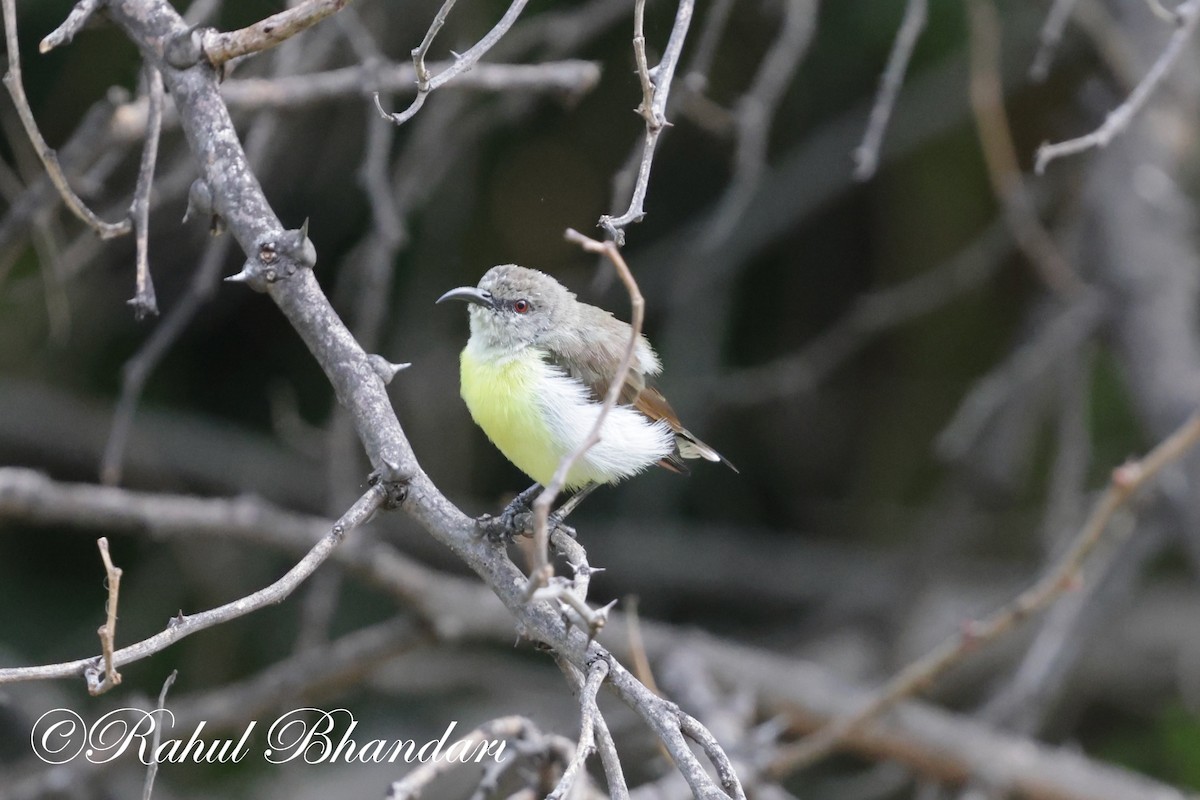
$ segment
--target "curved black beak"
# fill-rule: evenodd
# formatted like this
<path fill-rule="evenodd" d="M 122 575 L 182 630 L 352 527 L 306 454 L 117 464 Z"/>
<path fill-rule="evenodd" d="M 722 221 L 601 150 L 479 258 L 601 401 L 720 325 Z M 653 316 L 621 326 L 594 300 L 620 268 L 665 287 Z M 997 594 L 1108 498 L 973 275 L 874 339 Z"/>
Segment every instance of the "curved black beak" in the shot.
<path fill-rule="evenodd" d="M 441 296 L 436 302 L 437 305 L 447 300 L 459 300 L 490 308 L 494 308 L 494 302 L 491 293 L 474 287 L 460 287 L 451 290 Z"/>

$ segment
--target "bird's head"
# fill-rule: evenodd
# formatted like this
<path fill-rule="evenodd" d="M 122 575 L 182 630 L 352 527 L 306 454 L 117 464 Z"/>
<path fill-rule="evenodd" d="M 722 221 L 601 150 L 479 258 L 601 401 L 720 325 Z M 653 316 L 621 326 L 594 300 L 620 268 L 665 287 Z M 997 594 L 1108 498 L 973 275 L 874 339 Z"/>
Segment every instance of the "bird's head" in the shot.
<path fill-rule="evenodd" d="M 513 352 L 539 343 L 567 321 L 575 296 L 554 278 L 539 271 L 511 264 L 494 266 L 481 278 L 477 287 L 460 287 L 447 292 L 438 299 L 437 303 L 453 299 L 470 303 L 470 327 L 472 338 L 478 337 L 480 344 L 490 350 Z"/>

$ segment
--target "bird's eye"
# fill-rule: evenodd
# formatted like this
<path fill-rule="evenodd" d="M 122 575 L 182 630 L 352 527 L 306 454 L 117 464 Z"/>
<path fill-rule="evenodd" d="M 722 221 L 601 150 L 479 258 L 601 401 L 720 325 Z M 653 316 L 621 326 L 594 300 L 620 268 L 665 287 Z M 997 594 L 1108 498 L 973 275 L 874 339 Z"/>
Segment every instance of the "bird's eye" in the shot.
<path fill-rule="evenodd" d="M 518 299 L 513 304 L 514 311 L 521 314 L 527 313 L 530 309 L 530 304 L 528 300 L 524 299 Z"/>

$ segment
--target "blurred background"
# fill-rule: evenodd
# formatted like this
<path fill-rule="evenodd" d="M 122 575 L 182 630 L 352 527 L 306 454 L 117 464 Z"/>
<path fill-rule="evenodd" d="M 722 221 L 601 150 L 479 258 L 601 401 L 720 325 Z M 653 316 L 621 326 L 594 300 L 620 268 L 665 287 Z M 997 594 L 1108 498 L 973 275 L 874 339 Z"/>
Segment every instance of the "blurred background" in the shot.
<path fill-rule="evenodd" d="M 855 158 L 907 4 L 901 0 L 700 0 L 674 84 L 641 222 L 628 228 L 625 252 L 647 300 L 646 332 L 666 364 L 658 383 L 688 426 L 741 470 L 699 464 L 686 479 L 659 470 L 592 496 L 573 520 L 598 574 L 591 593 L 676 634 L 692 631 L 821 669 L 850 685 L 873 686 L 1035 581 L 1074 537 L 1114 468 L 1164 438 L 1200 400 L 1194 189 L 1200 83 L 1194 42 L 1126 131 L 1109 145 L 1032 170 L 1037 145 L 1091 132 L 1129 94 L 1178 30 L 1144 0 L 931 2 L 870 178 Z M 380 121 L 368 92 L 380 63 L 407 64 L 440 4 L 361 0 L 280 48 L 233 65 L 225 81 L 232 111 L 268 199 L 289 228 L 308 220 L 321 285 L 369 352 L 410 364 L 389 391 L 424 470 L 467 513 L 494 512 L 528 483 L 474 427 L 458 395 L 457 356 L 467 337 L 466 314 L 433 300 L 501 262 L 537 267 L 625 319 L 629 302 L 609 266 L 563 240 L 568 226 L 593 234 L 600 215 L 623 213 L 644 130 L 632 51 L 632 1 L 532 2 L 484 64 L 549 64 L 524 85 L 448 84 L 401 128 Z M 369 467 L 317 364 L 268 298 L 219 279 L 240 269 L 241 252 L 194 215 L 181 224 L 196 167 L 169 112 L 152 200 L 149 258 L 162 316 L 135 320 L 133 239 L 100 242 L 52 197 L 10 102 L 0 103 L 0 465 L 37 469 L 55 479 L 206 497 L 256 496 L 295 513 L 337 517 L 362 490 Z M 284 604 L 199 634 L 128 668 L 117 691 L 90 699 L 79 680 L 0 686 L 0 797 L 119 797 L 141 790 L 139 765 L 51 770 L 29 755 L 30 720 L 59 705 L 92 717 L 154 696 L 171 669 L 181 670 L 172 696 L 223 731 L 305 704 L 348 707 L 377 735 L 436 738 L 451 719 L 464 731 L 496 715 L 519 714 L 574 739 L 579 709 L 551 660 L 514 643 L 512 625 L 455 639 L 347 567 L 332 563 Z M 1188 790 L 1200 789 L 1197 461 L 1190 459 L 1120 514 L 1074 590 L 1048 613 L 958 666 L 926 695 L 954 713 Z M 123 571 L 119 645 L 155 634 L 178 610 L 191 613 L 243 596 L 279 577 L 297 555 L 265 541 L 58 523 L 6 504 L 0 489 L 0 666 L 36 665 L 94 655 L 105 593 L 94 538 L 106 531 Z M 69 0 L 17 2 L 24 81 L 39 124 L 80 192 L 106 220 L 125 214 L 137 171 L 144 118 L 136 48 L 105 21 L 45 56 L 36 44 L 67 16 Z M 227 768 L 167 766 L 155 791 L 161 797 L 380 796 L 398 767 L 276 767 L 255 761 Z M 954 797 L 973 780 L 858 753 L 787 774 L 781 786 L 801 797 Z M 365 627 L 406 619 L 417 633 L 325 681 L 302 682 L 261 708 L 216 712 L 212 698 Z M 392 513 L 362 535 L 440 574 L 474 579 L 410 519 Z M 713 690 L 738 713 L 745 736 L 780 718 L 785 741 L 811 726 L 718 669 Z M 429 54 L 442 67 L 492 27 L 507 2 L 460 2 Z M 655 781 L 664 766 L 644 728 L 614 704 L 612 722 L 631 782 Z M 281 10 L 282 0 L 174 3 L 194 21 L 230 31 Z M 646 6 L 646 44 L 656 64 L 674 23 L 675 3 L 653 0 Z M 362 68 L 344 90 L 304 96 L 305 75 Z M 1048 14 L 1067 14 L 1057 47 L 1042 54 Z M 470 797 L 472 776 L 459 776 L 431 796 Z M 383 104 L 403 109 L 412 92 L 396 90 Z"/>

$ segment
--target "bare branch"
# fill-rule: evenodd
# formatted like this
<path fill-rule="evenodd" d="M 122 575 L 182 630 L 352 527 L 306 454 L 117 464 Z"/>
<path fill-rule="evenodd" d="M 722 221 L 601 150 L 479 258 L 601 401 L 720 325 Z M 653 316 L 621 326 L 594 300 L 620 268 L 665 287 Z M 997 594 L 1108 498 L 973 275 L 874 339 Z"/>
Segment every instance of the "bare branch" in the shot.
<path fill-rule="evenodd" d="M 526 718 L 519 716 L 508 716 L 489 721 L 469 732 L 446 749 L 450 753 L 456 748 L 465 752 L 464 747 L 500 738 L 540 744 L 544 737 L 536 725 Z M 403 778 L 392 783 L 387 796 L 388 800 L 414 800 L 438 777 L 463 764 L 447 758 L 429 760 L 410 772 Z"/>
<path fill-rule="evenodd" d="M 629 800 L 630 795 L 612 736 L 604 717 L 597 708 L 593 714 L 595 745 L 600 756 L 606 779 L 610 800 Z M 560 656 L 556 660 L 576 693 L 582 698 L 585 690 L 585 683 L 582 672 Z M 596 662 L 596 664 L 605 663 L 604 671 L 607 676 L 608 668 L 606 662 Z M 595 695 L 593 691 L 591 703 L 595 705 Z M 580 743 L 584 738 L 581 732 Z"/>
<path fill-rule="evenodd" d="M 1083 755 L 1069 746 L 1058 747 L 999 732 L 967 717 L 909 699 L 876 726 L 850 734 L 846 746 L 871 758 L 892 758 L 938 781 L 957 783 L 974 774 L 987 773 L 996 786 L 1023 796 L 1064 800 L 1185 800 L 1182 791 Z M 246 542 L 301 554 L 330 526 L 328 521 L 278 511 L 253 498 L 215 499 L 150 494 L 78 484 L 61 484 L 26 469 L 0 468 L 0 512 L 4 517 L 82 530 L 89 525 L 156 537 Z M 648 620 L 643 623 L 651 658 L 660 659 L 685 649 L 695 654 L 720 682 L 752 691 L 766 708 L 786 711 L 798 730 L 810 730 L 817 721 L 861 708 L 865 692 L 811 663 Z M 355 536 L 334 551 L 332 558 L 376 588 L 417 611 L 425 621 L 418 630 L 457 642 L 511 643 L 511 617 L 488 588 L 475 581 L 435 571 L 409 561 L 389 546 Z M 284 687 L 299 686 L 302 693 L 340 684 L 412 644 L 413 628 L 401 619 L 343 636 L 323 652 L 297 655 L 239 684 L 176 707 L 181 718 L 212 720 L 214 725 L 231 726 L 290 698 Z M 621 650 L 623 617 L 615 616 L 617 656 L 628 661 L 630 653 Z M 609 681 L 628 681 L 615 664 Z M 654 708 L 674 715 L 669 702 Z M 1174 642 L 1188 630 L 1186 624 L 1178 629 Z"/>
<path fill-rule="evenodd" d="M 641 48 L 641 55 L 638 61 L 639 78 L 643 89 L 643 100 L 638 112 L 646 119 L 646 129 L 641 158 L 630 204 L 626 212 L 616 217 L 605 215 L 600 218 L 599 225 L 620 248 L 624 243 L 624 230 L 629 224 L 641 221 L 645 217 L 644 206 L 653 160 L 659 137 L 667 122 L 666 110 L 673 77 L 692 17 L 693 0 L 680 0 L 672 30 L 661 61 L 652 71 L 647 67 L 644 51 L 644 36 L 641 23 L 645 0 L 638 0 L 635 9 L 635 57 Z M 647 103 L 646 86 L 654 86 L 652 99 Z"/>
<path fill-rule="evenodd" d="M 854 152 L 854 177 L 861 181 L 867 180 L 875 174 L 879 161 L 879 154 L 885 133 L 913 51 L 918 40 L 926 25 L 928 0 L 908 0 L 902 21 L 899 28 L 872 108 L 862 142 Z"/>
<path fill-rule="evenodd" d="M 609 669 L 607 661 L 602 659 L 594 662 L 588 671 L 586 680 L 579 691 L 579 700 L 581 708 L 581 721 L 579 738 L 574 753 L 554 790 L 547 796 L 546 800 L 563 800 L 568 797 L 587 759 L 595 749 L 595 728 L 602 717 L 597 706 L 597 695 L 601 685 L 607 676 Z"/>
<path fill-rule="evenodd" d="M 229 32 L 205 31 L 201 36 L 201 45 L 204 55 L 214 67 L 219 67 L 232 59 L 257 53 L 274 47 L 291 37 L 303 31 L 343 8 L 351 0 L 304 0 L 296 5 L 244 28 Z"/>
<path fill-rule="evenodd" d="M 455 0 L 446 0 L 435 16 L 420 45 L 411 51 L 417 81 L 418 93 L 427 93 L 429 89 L 430 74 L 425 64 L 425 59 L 434 39 L 443 26 L 450 11 L 454 7 Z"/>
<path fill-rule="evenodd" d="M 1029 71 L 1030 78 L 1039 82 L 1044 81 L 1048 74 L 1050 63 L 1061 40 L 1065 27 L 1078 0 L 1055 0 L 1039 33 L 1039 46 Z"/>
<path fill-rule="evenodd" d="M 428 94 L 444 85 L 462 73 L 472 68 L 504 35 L 516 21 L 528 0 L 514 0 L 500 20 L 483 38 L 466 52 L 457 56 L 452 66 L 432 77 L 426 72 L 423 80 L 424 56 L 433 37 L 444 21 L 444 15 L 453 4 L 453 0 L 446 0 L 420 47 L 413 51 L 414 61 L 418 82 L 417 96 L 404 112 L 388 113 L 381 106 L 378 92 L 373 96 L 380 115 L 398 125 L 410 120 L 422 107 Z"/>
<path fill-rule="evenodd" d="M 162 69 L 164 57 L 155 44 L 187 35 L 187 26 L 166 0 L 108 0 L 108 16 L 137 44 L 144 57 L 161 68 L 167 89 L 172 94 L 189 147 L 212 193 L 214 204 L 248 257 L 241 274 L 252 288 L 268 293 L 302 338 L 344 404 L 380 481 L 357 505 L 371 509 L 401 506 L 481 577 L 517 619 L 523 634 L 552 648 L 581 669 L 598 658 L 609 658 L 609 686 L 665 741 L 673 759 L 681 765 L 695 795 L 703 800 L 728 796 L 700 766 L 680 730 L 685 724 L 674 707 L 649 692 L 601 646 L 565 623 L 554 604 L 528 601 L 520 572 L 504 550 L 477 536 L 477 525 L 443 496 L 419 465 L 372 362 L 331 307 L 312 272 L 316 250 L 300 230 L 286 230 L 267 201 L 249 165 L 218 88 L 218 77 L 207 64 Z M 239 608 L 281 597 L 330 552 L 345 529 L 341 524 L 277 585 L 235 603 Z M 21 673 L 19 677 L 44 677 L 86 668 L 87 661 Z M 744 796 L 734 777 L 722 776 L 736 798 Z M 160 645 L 179 636 L 169 630 L 148 642 Z M 185 620 L 178 628 L 189 632 L 196 629 L 195 621 Z M 18 678 L 18 674 L 0 671 L 0 680 Z M 211 616 L 199 615 L 207 625 L 217 621 Z"/>
<path fill-rule="evenodd" d="M 1200 0 L 1189 0 L 1175 10 L 1180 22 L 1163 51 L 1142 80 L 1135 88 L 1126 101 L 1109 113 L 1102 125 L 1091 133 L 1055 144 L 1045 143 L 1038 148 L 1035 164 L 1035 172 L 1040 175 L 1044 173 L 1046 166 L 1055 159 L 1106 146 L 1126 129 L 1178 60 L 1200 23 Z"/>
<path fill-rule="evenodd" d="M 633 276 L 615 243 L 598 241 L 569 228 L 566 232 L 566 240 L 579 244 L 585 251 L 608 256 L 629 294 L 631 306 L 630 338 L 589 433 L 581 443 L 560 462 L 551 480 L 533 503 L 534 519 L 534 563 L 530 578 L 531 586 L 545 586 L 554 572 L 548 557 L 548 516 L 555 499 L 564 486 L 569 472 L 584 454 L 600 440 L 600 432 L 608 414 L 615 405 L 633 363 L 644 316 L 644 300 Z"/>
<path fill-rule="evenodd" d="M 952 462 L 962 459 L 985 425 L 1014 393 L 1026 390 L 1034 379 L 1045 374 L 1092 335 L 1103 319 L 1108 308 L 1101 292 L 1089 290 L 1080 293 L 1074 300 L 1048 320 L 1004 361 L 974 385 L 934 442 L 934 450 L 942 460 Z"/>
<path fill-rule="evenodd" d="M 634 15 L 634 36 L 632 42 L 637 73 L 642 91 L 642 100 L 637 109 L 647 124 L 648 129 L 658 130 L 665 124 L 665 107 L 663 115 L 657 116 L 654 111 L 654 102 L 655 86 L 651 78 L 645 46 L 644 23 L 645 0 L 635 0 Z"/>
<path fill-rule="evenodd" d="M 122 369 L 120 394 L 112 416 L 111 426 L 101 459 L 100 481 L 108 485 L 118 485 L 121 481 L 125 452 L 143 391 L 152 374 L 197 313 L 212 297 L 220 283 L 220 272 L 234 243 L 229 236 L 211 239 L 183 295 L 154 329 L 135 355 L 124 364 Z M 263 160 L 269 145 L 274 139 L 280 120 L 277 114 L 266 113 L 256 117 L 246 137 L 247 162 L 257 167 Z M 276 52 L 271 68 L 279 77 L 298 67 L 297 48 L 284 48 Z M 190 168 L 187 176 L 190 183 L 193 174 Z"/>
<path fill-rule="evenodd" d="M 995 6 L 988 0 L 972 0 L 968 5 L 970 61 L 971 66 L 969 92 L 979 138 L 993 191 L 1001 203 L 1005 216 L 1018 244 L 1047 288 L 1062 294 L 1077 292 L 1084 286 L 1073 268 L 1039 220 L 1032 200 L 1025 189 L 1004 107 L 1004 99 L 1000 76 L 1000 25 Z"/>
<path fill-rule="evenodd" d="M 154 328 L 149 337 L 134 355 L 122 366 L 120 392 L 100 461 L 100 481 L 107 485 L 119 485 L 122 480 L 126 450 L 129 444 L 133 423 L 145 386 L 151 375 L 200 309 L 211 297 L 219 283 L 221 267 L 225 264 L 233 242 L 227 236 L 210 242 L 192 277 L 186 292 Z"/>
<path fill-rule="evenodd" d="M 1081 569 L 1083 562 L 1101 539 L 1114 515 L 1167 467 L 1179 461 L 1200 442 L 1200 413 L 1196 413 L 1140 461 L 1131 461 L 1114 470 L 1108 489 L 1094 506 L 1089 517 L 1065 552 L 1043 577 L 1013 600 L 984 619 L 969 623 L 960 633 L 949 638 L 896 675 L 854 714 L 836 719 L 779 755 L 771 769 L 777 774 L 784 774 L 818 760 L 832 752 L 845 737 L 887 711 L 904 698 L 929 685 L 968 653 L 979 649 L 1044 609 L 1082 580 Z"/>
<path fill-rule="evenodd" d="M 717 401 L 737 406 L 751 406 L 774 402 L 793 395 L 812 391 L 841 364 L 864 348 L 875 336 L 944 306 L 959 297 L 983 286 L 999 269 L 1004 255 L 1011 250 L 1011 237 L 1003 224 L 995 222 L 959 253 L 946 261 L 896 286 L 882 288 L 859 297 L 843 316 L 799 351 L 762 364 L 724 373 L 710 391 Z"/>
<path fill-rule="evenodd" d="M 737 140 L 734 156 L 734 173 L 729 185 L 710 217 L 700 248 L 708 252 L 726 238 L 746 211 L 767 168 L 768 143 L 773 119 L 786 89 L 807 51 L 815 30 L 817 14 L 817 0 L 786 0 L 783 9 L 784 16 L 779 33 L 764 56 L 747 92 L 737 101 L 733 114 Z"/>
<path fill-rule="evenodd" d="M 9 68 L 3 80 L 13 100 L 25 131 L 46 170 L 48 176 L 70 210 L 80 219 L 94 229 L 101 238 L 108 239 L 129 233 L 132 226 L 128 217 L 116 223 L 108 223 L 98 218 L 70 187 L 55 151 L 48 146 L 38 128 L 23 88 L 16 23 L 15 0 L 2 0 Z"/>
<path fill-rule="evenodd" d="M 134 196 L 130 211 L 134 226 L 136 242 L 136 289 L 134 297 L 129 301 L 138 319 L 158 314 L 157 302 L 148 263 L 149 201 L 154 175 L 162 123 L 164 86 L 161 73 L 152 65 L 147 65 L 147 93 L 149 100 L 149 110 L 144 144 Z"/>
<path fill-rule="evenodd" d="M 333 526 L 327 535 L 317 542 L 304 558 L 274 583 L 252 594 L 210 610 L 187 616 L 181 614 L 171 620 L 166 629 L 147 639 L 114 652 L 111 658 L 111 667 L 118 667 L 142 659 L 160 651 L 186 636 L 282 601 L 323 563 L 341 542 L 347 533 L 367 521 L 385 502 L 387 492 L 377 483 L 369 489 Z M 32 680 L 60 678 L 86 675 L 90 687 L 100 685 L 100 665 L 96 657 L 50 665 L 0 669 L 0 684 Z"/>
<path fill-rule="evenodd" d="M 143 788 L 142 800 L 150 800 L 159 766 L 159 760 L 152 758 L 149 763 Z M 164 682 L 159 694 L 156 708 L 160 714 L 164 710 L 167 693 L 173 685 L 178 675 L 178 670 L 173 670 Z M 158 752 L 163 725 L 155 725 L 150 753 Z"/>
<path fill-rule="evenodd" d="M 345 687 L 364 680 L 379 667 L 398 656 L 412 651 L 429 642 L 429 632 L 405 616 L 396 617 L 343 635 L 316 648 L 297 652 L 244 679 L 223 685 L 198 695 L 178 699 L 172 706 L 179 720 L 203 720 L 214 728 L 231 727 L 299 698 L 316 696 L 337 687 Z"/>
<path fill-rule="evenodd" d="M 684 86 L 689 92 L 704 93 L 708 86 L 708 77 L 715 59 L 717 49 L 736 0 L 718 0 L 712 4 L 709 10 L 695 48 L 684 75 Z"/>
<path fill-rule="evenodd" d="M 66 19 L 59 27 L 43 38 L 39 45 L 39 51 L 44 54 L 57 47 L 71 42 L 76 34 L 83 28 L 91 17 L 102 4 L 103 0 L 79 0 L 69 13 Z"/>
<path fill-rule="evenodd" d="M 94 696 L 101 694 L 121 683 L 121 677 L 114 665 L 115 636 L 120 582 L 122 570 L 114 565 L 109 550 L 107 538 L 101 537 L 97 542 L 105 568 L 108 597 L 106 604 L 106 622 L 97 631 L 101 642 L 104 670 L 102 680 L 94 685 L 89 681 L 88 691 Z"/>

